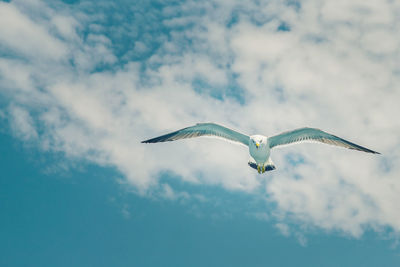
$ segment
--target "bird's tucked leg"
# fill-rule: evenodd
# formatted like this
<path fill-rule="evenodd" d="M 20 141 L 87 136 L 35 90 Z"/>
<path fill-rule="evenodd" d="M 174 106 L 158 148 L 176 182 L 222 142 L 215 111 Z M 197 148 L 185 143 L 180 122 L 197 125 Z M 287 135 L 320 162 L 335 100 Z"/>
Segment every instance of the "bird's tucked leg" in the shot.
<path fill-rule="evenodd" d="M 258 165 L 257 164 L 257 169 L 258 173 L 263 174 L 261 173 L 265 173 L 265 171 L 267 171 L 265 164 L 260 165 L 262 164 Z"/>

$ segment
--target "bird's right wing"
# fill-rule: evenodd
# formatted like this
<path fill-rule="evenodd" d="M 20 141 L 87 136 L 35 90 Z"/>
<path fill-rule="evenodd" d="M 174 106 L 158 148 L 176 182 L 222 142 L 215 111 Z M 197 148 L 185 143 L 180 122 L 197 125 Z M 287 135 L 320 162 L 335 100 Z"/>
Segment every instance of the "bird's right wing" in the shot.
<path fill-rule="evenodd" d="M 270 147 L 271 148 L 282 145 L 306 141 L 315 141 L 328 144 L 334 145 L 365 152 L 369 153 L 380 154 L 380 153 L 361 146 L 353 143 L 341 138 L 331 134 L 325 132 L 319 129 L 311 128 L 301 128 L 291 131 L 285 132 L 275 136 L 269 137 L 268 140 Z"/>
<path fill-rule="evenodd" d="M 217 124 L 213 123 L 199 123 L 193 126 L 184 128 L 177 131 L 173 132 L 157 137 L 147 140 L 141 142 L 144 143 L 153 143 L 171 141 L 202 136 L 210 136 L 223 138 L 232 141 L 237 142 L 246 146 L 248 146 L 250 137 L 238 132 Z"/>

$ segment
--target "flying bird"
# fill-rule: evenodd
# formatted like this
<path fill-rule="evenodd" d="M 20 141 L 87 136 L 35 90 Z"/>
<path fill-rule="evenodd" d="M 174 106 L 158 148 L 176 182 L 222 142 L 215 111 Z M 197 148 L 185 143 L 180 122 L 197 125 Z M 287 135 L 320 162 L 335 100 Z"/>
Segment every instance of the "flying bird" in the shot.
<path fill-rule="evenodd" d="M 380 153 L 361 146 L 343 139 L 337 136 L 330 134 L 319 129 L 306 127 L 293 130 L 269 137 L 261 135 L 246 135 L 220 125 L 213 123 L 199 123 L 195 125 L 188 127 L 157 137 L 143 141 L 141 143 L 156 143 L 203 136 L 209 136 L 221 138 L 241 144 L 249 148 L 249 152 L 253 160 L 248 161 L 248 165 L 253 168 L 257 169 L 258 173 L 262 173 L 273 170 L 276 168 L 270 157 L 271 149 L 279 146 L 308 141 L 314 141 L 369 153 L 380 154 Z"/>

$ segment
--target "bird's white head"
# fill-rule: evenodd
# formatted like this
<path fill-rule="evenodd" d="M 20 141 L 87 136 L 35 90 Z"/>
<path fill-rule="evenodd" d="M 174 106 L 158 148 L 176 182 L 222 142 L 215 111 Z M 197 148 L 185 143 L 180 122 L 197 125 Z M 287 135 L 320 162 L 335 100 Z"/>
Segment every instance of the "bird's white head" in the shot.
<path fill-rule="evenodd" d="M 250 145 L 254 146 L 258 149 L 266 146 L 267 144 L 267 138 L 266 136 L 258 135 L 254 135 L 250 136 Z"/>

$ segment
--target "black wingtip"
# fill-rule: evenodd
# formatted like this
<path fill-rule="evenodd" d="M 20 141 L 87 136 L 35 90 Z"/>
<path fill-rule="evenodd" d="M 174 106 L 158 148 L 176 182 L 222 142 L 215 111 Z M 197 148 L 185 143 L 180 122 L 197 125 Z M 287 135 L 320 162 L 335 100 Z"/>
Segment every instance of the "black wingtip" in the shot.
<path fill-rule="evenodd" d="M 143 143 L 155 143 L 168 141 L 170 140 L 166 140 L 162 139 L 166 136 L 159 136 L 161 137 L 157 137 L 150 139 L 142 141 L 140 142 Z"/>
<path fill-rule="evenodd" d="M 370 149 L 367 149 L 364 151 L 370 153 L 375 154 L 381 154 L 381 153 Z"/>
<path fill-rule="evenodd" d="M 376 151 L 370 150 L 366 152 L 368 152 L 374 154 L 382 155 L 381 154 L 381 153 Z"/>

